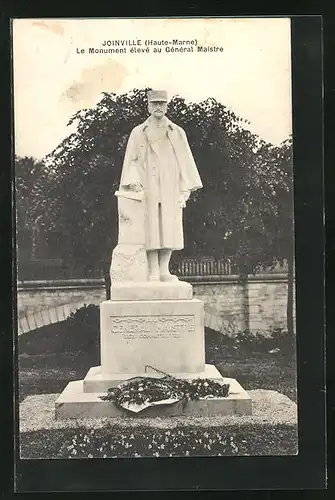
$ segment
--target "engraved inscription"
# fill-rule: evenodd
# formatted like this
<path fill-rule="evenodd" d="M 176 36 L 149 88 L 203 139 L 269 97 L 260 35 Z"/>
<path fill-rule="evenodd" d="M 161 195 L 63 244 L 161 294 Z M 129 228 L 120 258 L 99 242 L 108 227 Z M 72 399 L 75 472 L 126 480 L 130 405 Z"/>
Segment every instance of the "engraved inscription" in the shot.
<path fill-rule="evenodd" d="M 184 315 L 182 316 L 174 315 L 172 316 L 137 316 L 115 317 L 111 317 L 111 330 L 113 334 L 119 334 L 125 339 L 145 339 L 178 338 L 182 338 L 186 333 L 194 331 L 195 328 L 194 315 Z"/>

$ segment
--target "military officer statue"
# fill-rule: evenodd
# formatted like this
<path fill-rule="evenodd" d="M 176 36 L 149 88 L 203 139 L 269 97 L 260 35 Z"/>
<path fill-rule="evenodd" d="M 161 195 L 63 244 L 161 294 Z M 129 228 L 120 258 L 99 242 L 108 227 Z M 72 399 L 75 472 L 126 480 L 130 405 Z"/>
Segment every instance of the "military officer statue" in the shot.
<path fill-rule="evenodd" d="M 120 184 L 120 190 L 128 190 L 141 195 L 145 208 L 145 216 L 143 222 L 145 226 L 145 247 L 147 256 L 149 281 L 171 281 L 179 279 L 169 272 L 169 262 L 173 250 L 180 250 L 184 247 L 183 226 L 183 210 L 191 192 L 202 187 L 202 183 L 189 146 L 184 130 L 166 117 L 168 99 L 166 91 L 153 90 L 148 92 L 148 110 L 150 114 L 149 118 L 132 130 L 128 141 L 122 169 Z"/>

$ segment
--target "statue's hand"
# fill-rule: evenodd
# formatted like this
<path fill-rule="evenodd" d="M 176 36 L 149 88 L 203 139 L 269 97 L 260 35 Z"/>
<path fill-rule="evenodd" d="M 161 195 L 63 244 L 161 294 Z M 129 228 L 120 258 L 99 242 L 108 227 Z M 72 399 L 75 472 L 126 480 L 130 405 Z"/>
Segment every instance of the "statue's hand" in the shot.
<path fill-rule="evenodd" d="M 135 184 L 130 184 L 129 187 L 132 191 L 138 192 L 142 190 L 143 188 L 141 184 L 139 183 L 133 183 Z"/>
<path fill-rule="evenodd" d="M 183 191 L 182 194 L 183 194 L 185 203 L 187 202 L 190 196 L 190 191 Z"/>
<path fill-rule="evenodd" d="M 179 199 L 179 203 L 182 209 L 186 207 L 186 203 L 189 198 L 190 194 L 190 191 L 182 191 L 180 194 Z"/>

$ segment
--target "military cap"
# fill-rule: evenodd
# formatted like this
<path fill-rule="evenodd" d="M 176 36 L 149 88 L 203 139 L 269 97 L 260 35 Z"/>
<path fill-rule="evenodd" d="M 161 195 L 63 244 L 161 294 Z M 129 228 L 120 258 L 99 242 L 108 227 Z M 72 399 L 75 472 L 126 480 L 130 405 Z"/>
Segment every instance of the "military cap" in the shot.
<path fill-rule="evenodd" d="M 147 95 L 149 103 L 151 101 L 162 101 L 167 102 L 168 100 L 167 96 L 167 92 L 163 90 L 151 90 L 153 91 L 148 91 Z"/>

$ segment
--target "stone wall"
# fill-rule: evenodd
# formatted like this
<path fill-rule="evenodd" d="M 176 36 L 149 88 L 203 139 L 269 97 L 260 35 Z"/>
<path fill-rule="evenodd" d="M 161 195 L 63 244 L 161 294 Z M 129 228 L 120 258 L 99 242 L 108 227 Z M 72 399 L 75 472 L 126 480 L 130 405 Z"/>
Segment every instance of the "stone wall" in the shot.
<path fill-rule="evenodd" d="M 37 282 L 39 281 L 19 284 L 17 296 L 17 305 L 18 333 L 21 334 L 49 324 L 65 320 L 70 314 L 85 305 L 93 304 L 98 305 L 104 300 L 106 300 L 106 292 L 101 280 L 76 280 L 69 282 Z"/>
<path fill-rule="evenodd" d="M 268 336 L 274 328 L 286 328 L 287 288 L 287 277 L 279 275 L 250 276 L 247 283 L 241 283 L 234 277 L 225 277 L 224 280 L 194 283 L 194 296 L 205 303 L 205 325 L 215 330 L 230 334 L 240 331 L 250 331 L 254 333 L 258 332 Z"/>
<path fill-rule="evenodd" d="M 266 275 L 250 276 L 247 283 L 241 283 L 236 276 L 196 278 L 187 279 L 192 283 L 194 291 L 194 297 L 203 301 L 205 308 L 205 325 L 213 329 L 230 334 L 235 332 L 248 330 L 266 335 L 274 328 L 286 328 L 287 281 L 286 275 Z M 73 312 L 85 305 L 93 304 L 98 305 L 107 298 L 102 280 L 77 280 L 61 282 L 32 282 L 20 283 L 18 287 L 17 302 L 18 330 L 19 335 L 48 324 L 64 320 Z"/>

